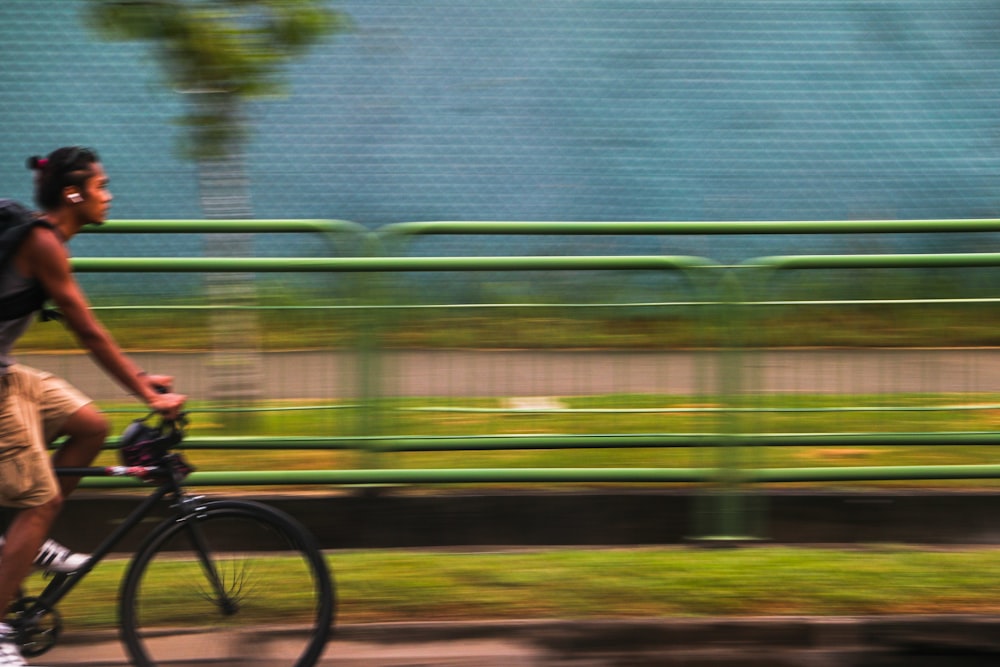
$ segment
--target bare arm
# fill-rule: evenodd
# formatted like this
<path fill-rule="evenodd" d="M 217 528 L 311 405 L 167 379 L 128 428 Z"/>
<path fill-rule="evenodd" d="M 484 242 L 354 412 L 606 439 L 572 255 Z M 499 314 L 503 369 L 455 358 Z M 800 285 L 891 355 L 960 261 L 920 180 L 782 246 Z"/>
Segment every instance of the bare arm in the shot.
<path fill-rule="evenodd" d="M 72 330 L 82 346 L 90 352 L 102 368 L 126 389 L 152 408 L 173 416 L 183 404 L 185 397 L 175 394 L 159 394 L 155 383 L 163 379 L 149 376 L 124 354 L 112 337 L 93 315 L 88 302 L 71 270 L 66 249 L 53 230 L 37 226 L 20 251 L 19 260 L 31 275 L 39 280 L 52 300 L 60 310 L 68 327 Z"/>

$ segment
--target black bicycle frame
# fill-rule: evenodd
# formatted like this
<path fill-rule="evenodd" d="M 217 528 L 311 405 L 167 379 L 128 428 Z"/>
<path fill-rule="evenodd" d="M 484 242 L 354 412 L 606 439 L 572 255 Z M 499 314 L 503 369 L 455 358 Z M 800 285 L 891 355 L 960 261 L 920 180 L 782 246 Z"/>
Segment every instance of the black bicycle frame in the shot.
<path fill-rule="evenodd" d="M 46 610 L 54 609 L 55 605 L 71 592 L 80 581 L 117 546 L 119 542 L 149 514 L 165 497 L 173 495 L 180 505 L 183 498 L 183 491 L 177 480 L 171 475 L 158 480 L 158 487 L 127 515 L 123 521 L 92 551 L 89 560 L 78 570 L 71 573 L 57 573 L 52 575 L 52 579 L 37 598 L 37 602 Z M 137 476 L 126 472 L 118 472 L 119 468 L 87 467 L 83 468 L 55 468 L 57 476 L 97 477 L 120 476 Z M 27 610 L 27 616 L 31 618 L 35 605 Z"/>

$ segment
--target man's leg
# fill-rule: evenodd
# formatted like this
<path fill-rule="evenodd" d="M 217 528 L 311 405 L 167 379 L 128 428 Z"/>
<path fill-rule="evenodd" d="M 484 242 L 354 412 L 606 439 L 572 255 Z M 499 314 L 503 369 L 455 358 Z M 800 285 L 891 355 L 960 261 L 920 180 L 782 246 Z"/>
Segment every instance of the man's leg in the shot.
<path fill-rule="evenodd" d="M 6 610 L 10 604 L 14 602 L 22 583 L 32 570 L 33 563 L 62 505 L 62 499 L 58 496 L 40 505 L 20 510 L 8 527 L 3 545 L 0 549 L 0 610 Z"/>
<path fill-rule="evenodd" d="M 93 404 L 86 404 L 65 420 L 60 428 L 59 436 L 68 436 L 66 440 L 52 458 L 53 467 L 85 467 L 90 465 L 99 453 L 107 437 L 109 428 L 106 418 Z M 78 486 L 80 478 L 60 476 L 59 483 L 63 499 L 67 496 Z"/>
<path fill-rule="evenodd" d="M 84 554 L 76 554 L 54 541 L 45 541 L 62 506 L 64 498 L 78 486 L 80 477 L 58 477 L 59 492 L 55 498 L 39 506 L 21 510 L 7 530 L 0 555 L 0 605 L 4 599 L 10 602 L 24 578 L 30 573 L 33 563 L 54 571 L 68 572 L 77 569 L 88 557 Z M 68 437 L 51 459 L 52 467 L 85 467 L 91 464 L 99 452 L 106 438 L 108 427 L 104 416 L 91 404 L 86 404 L 64 420 L 57 435 Z M 50 465 L 47 460 L 41 465 Z"/>
<path fill-rule="evenodd" d="M 12 367 L 0 380 L 0 441 L 5 447 L 0 456 L 0 497 L 3 505 L 17 511 L 6 532 L 0 554 L 0 611 L 4 611 L 13 600 L 27 575 L 62 505 L 62 500 L 45 446 L 40 411 L 41 386 L 35 374 L 24 372 L 18 367 Z"/>

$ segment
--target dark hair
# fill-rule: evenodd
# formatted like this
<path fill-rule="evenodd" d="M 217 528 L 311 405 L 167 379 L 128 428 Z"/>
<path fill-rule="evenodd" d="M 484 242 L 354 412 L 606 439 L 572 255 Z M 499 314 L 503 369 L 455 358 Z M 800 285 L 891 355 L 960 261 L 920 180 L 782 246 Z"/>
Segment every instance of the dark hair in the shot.
<path fill-rule="evenodd" d="M 28 157 L 27 167 L 36 172 L 35 187 L 35 200 L 38 206 L 47 211 L 57 209 L 63 202 L 63 190 L 68 187 L 76 187 L 82 189 L 87 179 L 93 175 L 91 166 L 100 160 L 95 150 L 87 148 L 73 146 L 56 149 L 45 158 L 37 156 Z"/>

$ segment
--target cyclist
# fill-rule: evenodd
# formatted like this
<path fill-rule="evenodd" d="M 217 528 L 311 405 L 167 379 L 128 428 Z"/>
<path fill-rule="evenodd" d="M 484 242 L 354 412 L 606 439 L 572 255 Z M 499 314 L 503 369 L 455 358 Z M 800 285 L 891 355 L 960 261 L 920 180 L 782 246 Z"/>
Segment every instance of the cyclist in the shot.
<path fill-rule="evenodd" d="M 16 363 L 10 354 L 14 344 L 34 320 L 34 313 L 17 319 L 0 321 L 0 505 L 18 509 L 7 530 L 0 552 L 0 610 L 7 609 L 34 565 L 53 571 L 72 572 L 86 562 L 87 555 L 77 554 L 46 537 L 65 497 L 77 486 L 79 479 L 55 477 L 53 466 L 88 467 L 100 450 L 109 430 L 106 419 L 90 400 L 59 377 Z M 171 387 L 172 377 L 148 374 L 125 355 L 107 331 L 99 324 L 71 271 L 66 245 L 85 225 L 102 225 L 112 200 L 108 177 L 95 151 L 77 146 L 56 149 L 45 158 L 32 157 L 27 164 L 35 173 L 35 197 L 43 224 L 36 225 L 0 275 L 0 297 L 34 284 L 41 286 L 60 311 L 67 326 L 107 373 L 152 409 L 175 418 L 187 398 L 175 393 L 159 393 L 158 389 Z M 8 627 L 0 619 L 0 667 L 26 665 Z M 47 454 L 47 444 L 62 436 L 67 440 L 50 459 Z"/>

